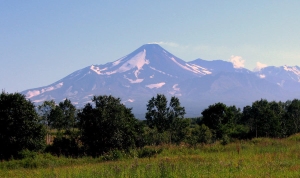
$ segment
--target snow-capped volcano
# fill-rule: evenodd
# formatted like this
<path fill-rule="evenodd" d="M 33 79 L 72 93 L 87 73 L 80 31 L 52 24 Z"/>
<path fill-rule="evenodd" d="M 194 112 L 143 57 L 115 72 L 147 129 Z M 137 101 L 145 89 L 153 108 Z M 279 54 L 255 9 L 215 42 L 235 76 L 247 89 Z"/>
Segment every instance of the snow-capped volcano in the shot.
<path fill-rule="evenodd" d="M 147 102 L 152 97 L 159 93 L 169 96 L 173 95 L 178 96 L 185 105 L 188 112 L 189 105 L 198 106 L 206 106 L 211 103 L 220 101 L 227 102 L 231 104 L 235 103 L 251 104 L 255 99 L 266 98 L 273 99 L 279 96 L 285 96 L 280 98 L 290 98 L 289 92 L 300 91 L 300 71 L 299 67 L 289 67 L 285 66 L 277 68 L 266 67 L 255 73 L 243 68 L 234 68 L 233 63 L 220 60 L 210 61 L 199 59 L 190 62 L 186 62 L 170 53 L 156 44 L 147 44 L 140 47 L 131 53 L 115 61 L 104 64 L 88 66 L 82 69 L 76 71 L 56 82 L 47 86 L 27 90 L 22 92 L 26 97 L 37 104 L 47 100 L 54 100 L 57 102 L 63 101 L 66 97 L 79 107 L 91 101 L 92 96 L 97 95 L 111 94 L 116 97 L 120 97 L 127 106 L 132 107 L 134 112 L 139 118 L 143 118 Z M 202 108 L 193 110 L 189 113 L 200 113 Z M 284 81 L 284 86 L 281 82 Z"/>
<path fill-rule="evenodd" d="M 54 99 L 58 101 L 68 98 L 79 104 L 82 104 L 88 102 L 93 94 L 112 94 L 132 101 L 129 93 L 138 93 L 138 91 L 144 91 L 141 93 L 152 95 L 153 93 L 153 89 L 162 89 L 159 91 L 167 91 L 168 85 L 172 90 L 174 85 L 179 82 L 186 79 L 196 77 L 200 77 L 211 73 L 208 69 L 194 64 L 190 64 L 178 58 L 156 44 L 146 44 L 131 53 L 113 62 L 102 65 L 92 65 L 77 71 L 62 79 L 48 86 L 24 91 L 25 96 L 35 102 L 40 102 L 47 100 Z"/>
<path fill-rule="evenodd" d="M 148 44 L 142 46 L 130 54 L 119 59 L 113 62 L 108 63 L 104 65 L 93 65 L 89 68 L 99 75 L 106 75 L 123 74 L 124 77 L 132 83 L 140 83 L 144 81 L 145 77 L 149 77 L 150 73 L 151 79 L 158 78 L 154 75 L 158 73 L 166 75 L 170 77 L 179 79 L 184 78 L 189 78 L 193 76 L 201 76 L 212 73 L 206 69 L 197 65 L 188 63 L 178 58 L 162 48 L 156 44 Z M 180 73 L 177 72 L 180 71 Z"/>

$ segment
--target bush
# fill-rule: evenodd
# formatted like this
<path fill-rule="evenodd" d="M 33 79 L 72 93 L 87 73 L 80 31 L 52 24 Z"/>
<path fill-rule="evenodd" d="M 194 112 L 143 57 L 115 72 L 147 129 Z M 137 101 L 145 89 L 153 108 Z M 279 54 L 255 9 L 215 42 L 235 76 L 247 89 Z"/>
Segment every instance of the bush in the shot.
<path fill-rule="evenodd" d="M 107 161 L 111 161 L 118 160 L 122 158 L 123 158 L 123 153 L 119 150 L 113 150 L 107 153 L 102 156 L 101 157 L 102 160 Z"/>
<path fill-rule="evenodd" d="M 170 132 L 166 131 L 161 133 L 157 131 L 157 129 L 156 128 L 152 129 L 148 127 L 146 127 L 145 130 L 144 137 L 144 141 L 146 145 L 160 145 L 164 143 L 169 143 L 170 141 Z"/>
<path fill-rule="evenodd" d="M 52 145 L 50 145 L 46 148 L 46 152 L 49 152 L 54 155 L 60 156 L 62 155 L 68 157 L 78 157 L 83 155 L 83 152 L 81 148 L 76 141 L 75 138 L 69 138 L 61 136 L 59 136 L 55 138 Z"/>
<path fill-rule="evenodd" d="M 191 135 L 187 138 L 187 142 L 191 145 L 195 146 L 198 143 L 212 143 L 213 141 L 214 134 L 213 133 L 206 125 L 202 124 L 201 126 L 197 125 L 193 129 L 191 132 Z"/>
<path fill-rule="evenodd" d="M 29 159 L 33 159 L 36 158 L 37 154 L 36 152 L 30 151 L 27 149 L 20 151 L 18 155 L 18 158 L 23 159 L 27 159 L 25 158 Z"/>
<path fill-rule="evenodd" d="M 152 148 L 144 147 L 146 148 L 143 148 L 139 150 L 138 151 L 138 157 L 141 158 L 149 157 L 149 158 L 153 156 L 161 153 L 162 151 L 162 149 L 161 148 L 157 150 Z"/>
<path fill-rule="evenodd" d="M 226 144 L 230 143 L 230 137 L 226 136 L 228 135 L 223 135 L 223 137 L 221 139 L 221 144 L 224 145 L 228 145 Z"/>

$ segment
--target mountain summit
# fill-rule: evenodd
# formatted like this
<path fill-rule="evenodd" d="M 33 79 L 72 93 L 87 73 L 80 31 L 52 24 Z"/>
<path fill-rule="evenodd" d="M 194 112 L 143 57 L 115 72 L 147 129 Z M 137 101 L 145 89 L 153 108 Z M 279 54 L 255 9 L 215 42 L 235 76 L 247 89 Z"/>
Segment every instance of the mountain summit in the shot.
<path fill-rule="evenodd" d="M 131 101 L 136 100 L 129 97 L 132 93 L 137 93 L 141 92 L 145 94 L 153 95 L 153 89 L 165 88 L 167 86 L 172 88 L 176 83 L 190 78 L 199 77 L 212 73 L 208 70 L 195 64 L 190 64 L 178 58 L 156 44 L 146 44 L 129 54 L 113 62 L 110 62 L 103 65 L 92 65 L 77 71 L 58 81 L 48 86 L 27 90 L 23 92 L 27 98 L 38 103 L 47 100 L 53 99 L 57 101 L 60 101 L 67 98 L 80 105 L 84 104 L 89 101 L 92 95 L 97 94 L 113 94 Z"/>
<path fill-rule="evenodd" d="M 100 75 L 104 75 L 123 74 L 129 77 L 128 80 L 132 83 L 140 83 L 150 76 L 152 76 L 151 79 L 159 78 L 154 75 L 161 74 L 167 75 L 172 78 L 182 79 L 191 77 L 196 76 L 202 76 L 211 73 L 206 69 L 196 65 L 192 65 L 178 58 L 161 47 L 156 44 L 146 44 L 129 54 L 111 63 L 108 63 L 104 65 L 91 66 L 91 69 L 95 72 Z"/>
<path fill-rule="evenodd" d="M 157 44 L 146 44 L 133 51 L 133 52 L 115 61 L 99 65 L 92 65 L 76 71 L 56 82 L 47 86 L 27 90 L 22 92 L 29 99 L 38 104 L 46 100 L 54 100 L 58 102 L 62 101 L 66 98 L 70 99 L 73 103 L 80 107 L 91 101 L 92 95 L 112 95 L 116 97 L 120 97 L 125 104 L 133 108 L 134 113 L 139 117 L 143 118 L 147 102 L 150 98 L 158 93 L 160 93 L 170 96 L 174 95 L 180 98 L 186 108 L 189 116 L 198 116 L 201 112 L 201 108 L 207 107 L 210 104 L 217 102 L 245 105 L 261 98 L 272 99 L 286 99 L 297 97 L 292 91 L 299 91 L 300 87 L 299 78 L 300 75 L 299 68 L 287 67 L 280 69 L 265 68 L 255 73 L 243 68 L 235 69 L 232 63 L 220 60 L 210 61 L 199 59 L 189 62 L 187 62 L 175 56 Z M 287 76 L 291 76 L 291 71 L 293 71 L 293 80 L 288 80 Z M 277 69 L 283 72 L 279 75 L 275 75 Z M 284 81 L 288 81 L 283 85 Z"/>

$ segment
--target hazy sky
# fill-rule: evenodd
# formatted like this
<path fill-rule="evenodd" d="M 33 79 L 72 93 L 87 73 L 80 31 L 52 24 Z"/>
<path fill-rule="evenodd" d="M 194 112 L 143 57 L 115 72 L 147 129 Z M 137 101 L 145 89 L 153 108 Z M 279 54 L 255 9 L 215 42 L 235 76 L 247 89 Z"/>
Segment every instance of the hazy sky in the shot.
<path fill-rule="evenodd" d="M 43 0 L 0 0 L 0 90 L 3 89 L 7 92 L 20 92 L 27 89 L 49 85 L 75 71 L 93 64 L 105 64 L 126 55 L 146 43 L 157 43 L 176 56 L 186 61 L 190 61 L 199 58 L 207 60 L 221 59 L 226 61 L 235 60 L 240 65 L 252 70 L 257 63 L 277 66 L 284 65 L 300 65 L 300 0 L 294 0 L 285 1 L 281 0 L 196 0 L 192 1 L 158 0 L 144 1 L 140 0 L 112 1 L 96 0 L 92 1 L 60 0 L 53 0 L 49 1 Z"/>

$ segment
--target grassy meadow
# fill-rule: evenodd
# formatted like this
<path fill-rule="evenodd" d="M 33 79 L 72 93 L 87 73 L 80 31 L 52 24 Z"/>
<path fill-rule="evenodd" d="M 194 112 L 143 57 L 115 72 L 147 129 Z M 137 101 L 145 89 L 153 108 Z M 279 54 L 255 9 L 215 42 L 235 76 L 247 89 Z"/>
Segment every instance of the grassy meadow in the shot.
<path fill-rule="evenodd" d="M 257 138 L 245 141 L 238 141 L 225 145 L 218 143 L 203 145 L 198 145 L 194 147 L 190 147 L 187 145 L 166 145 L 147 147 L 153 150 L 162 150 L 159 154 L 155 154 L 150 157 L 138 158 L 136 149 L 127 154 L 123 153 L 118 155 L 116 161 L 111 158 L 107 162 L 103 158 L 91 158 L 87 157 L 75 159 L 60 157 L 60 158 L 46 154 L 38 155 L 20 160 L 16 160 L 0 163 L 0 177 L 70 177 L 129 177 L 167 177 L 250 177 L 300 177 L 300 134 L 283 139 Z"/>

